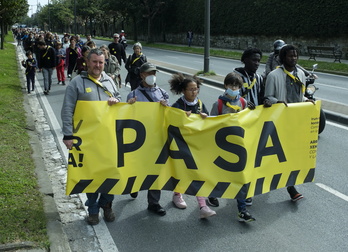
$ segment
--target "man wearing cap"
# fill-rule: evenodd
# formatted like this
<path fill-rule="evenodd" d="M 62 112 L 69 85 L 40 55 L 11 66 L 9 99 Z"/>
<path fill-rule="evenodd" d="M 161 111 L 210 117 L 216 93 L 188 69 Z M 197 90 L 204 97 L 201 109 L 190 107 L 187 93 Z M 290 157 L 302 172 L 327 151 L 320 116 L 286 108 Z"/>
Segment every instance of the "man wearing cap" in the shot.
<path fill-rule="evenodd" d="M 127 99 L 128 103 L 131 104 L 135 103 L 136 101 L 141 102 L 160 102 L 164 106 L 169 106 L 169 96 L 167 92 L 161 88 L 156 85 L 156 74 L 157 70 L 155 65 L 149 62 L 145 62 L 140 68 L 140 76 L 142 80 L 139 86 L 128 94 Z M 165 210 L 159 203 L 161 192 L 160 190 L 148 190 L 148 196 L 147 194 L 148 202 L 148 210 L 162 216 L 166 214 Z M 138 192 L 130 194 L 132 197 L 136 199 Z"/>

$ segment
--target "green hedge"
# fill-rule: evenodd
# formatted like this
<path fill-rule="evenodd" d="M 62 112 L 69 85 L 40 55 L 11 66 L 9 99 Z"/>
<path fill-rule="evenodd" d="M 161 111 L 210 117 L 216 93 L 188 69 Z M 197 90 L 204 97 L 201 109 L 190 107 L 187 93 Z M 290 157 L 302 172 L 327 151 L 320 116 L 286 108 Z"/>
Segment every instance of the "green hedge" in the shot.
<path fill-rule="evenodd" d="M 329 1 L 325 0 L 300 0 L 286 1 L 264 0 L 211 0 L 211 35 L 257 35 L 282 36 L 329 37 L 338 37 L 348 35 L 348 18 L 345 16 L 348 9 L 348 1 L 344 0 Z M 157 33 L 181 33 L 191 29 L 196 33 L 204 34 L 204 18 L 205 0 L 195 0 L 175 1 L 171 0 L 166 2 L 166 8 L 153 20 L 154 30 Z M 139 20 L 140 32 L 145 32 L 147 29 L 145 20 Z"/>

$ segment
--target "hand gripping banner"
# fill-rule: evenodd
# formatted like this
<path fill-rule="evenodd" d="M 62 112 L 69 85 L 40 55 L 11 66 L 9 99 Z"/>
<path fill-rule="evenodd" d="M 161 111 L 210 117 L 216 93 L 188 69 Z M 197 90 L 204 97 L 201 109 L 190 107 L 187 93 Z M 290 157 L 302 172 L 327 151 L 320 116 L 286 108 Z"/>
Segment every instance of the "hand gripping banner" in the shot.
<path fill-rule="evenodd" d="M 138 102 L 132 105 L 123 102 L 109 107 L 106 102 L 78 101 L 74 117 L 74 146 L 69 155 L 66 194 L 91 193 L 128 194 L 132 192 L 151 189 L 168 190 L 198 196 L 229 198 L 246 198 L 290 185 L 300 184 L 313 181 L 316 162 L 316 155 L 318 136 L 319 115 L 321 102 L 317 101 L 315 106 L 309 102 L 287 104 L 274 104 L 270 109 L 259 106 L 254 110 L 247 109 L 235 114 L 229 114 L 203 119 L 199 115 L 193 114 L 189 117 L 180 109 L 162 106 L 158 103 Z"/>

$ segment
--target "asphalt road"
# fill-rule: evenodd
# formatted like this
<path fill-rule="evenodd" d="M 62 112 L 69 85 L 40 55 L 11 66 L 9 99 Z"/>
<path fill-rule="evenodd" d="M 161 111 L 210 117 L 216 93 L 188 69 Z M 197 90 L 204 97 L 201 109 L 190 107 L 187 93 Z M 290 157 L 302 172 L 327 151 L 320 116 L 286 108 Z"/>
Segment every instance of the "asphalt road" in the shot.
<path fill-rule="evenodd" d="M 189 208 L 182 210 L 176 209 L 171 202 L 172 192 L 163 191 L 160 203 L 167 209 L 167 215 L 163 217 L 156 216 L 147 211 L 146 192 L 140 192 L 138 198 L 134 200 L 128 195 L 116 196 L 113 207 L 116 213 L 116 222 L 106 224 L 108 234 L 113 240 L 119 251 L 253 251 L 348 251 L 348 220 L 345 216 L 348 205 L 348 188 L 346 180 L 348 173 L 347 165 L 348 161 L 345 148 L 348 140 L 347 128 L 333 123 L 328 123 L 325 130 L 319 137 L 315 182 L 298 186 L 299 191 L 306 197 L 298 203 L 291 203 L 285 188 L 255 197 L 253 206 L 249 208 L 257 221 L 247 224 L 242 224 L 237 221 L 237 206 L 235 200 L 220 199 L 220 207 L 216 208 L 217 216 L 204 220 L 199 219 L 197 202 L 194 196 L 184 196 Z M 171 59 L 181 65 L 201 70 L 203 65 L 203 56 L 185 55 L 159 50 L 145 48 L 144 52 L 149 60 L 154 59 L 164 61 Z M 60 122 L 60 111 L 63 100 L 65 86 L 53 84 L 50 95 L 46 96 L 50 108 L 46 108 L 50 120 Z M 199 96 L 209 109 L 218 96 L 222 93 L 221 89 L 207 85 L 202 88 Z M 221 74 L 225 74 L 235 67 L 242 64 L 237 61 L 225 60 L 217 61 L 213 59 L 211 69 L 220 73 L 212 67 L 221 66 Z M 170 75 L 159 71 L 157 84 L 169 92 L 168 83 Z M 336 84 L 327 85 L 343 85 L 336 96 L 347 91 L 344 85 L 345 80 L 339 81 L 342 77 L 334 76 Z M 120 91 L 124 100 L 130 89 L 123 86 Z M 172 104 L 179 97 L 171 95 L 170 100 Z M 37 78 L 42 86 L 42 75 L 38 73 Z M 320 91 L 326 90 L 324 85 L 318 84 Z M 122 75 L 124 80 L 126 71 L 122 65 Z M 57 126 L 55 135 L 59 135 L 61 130 Z M 328 76 L 323 74 L 322 80 Z"/>

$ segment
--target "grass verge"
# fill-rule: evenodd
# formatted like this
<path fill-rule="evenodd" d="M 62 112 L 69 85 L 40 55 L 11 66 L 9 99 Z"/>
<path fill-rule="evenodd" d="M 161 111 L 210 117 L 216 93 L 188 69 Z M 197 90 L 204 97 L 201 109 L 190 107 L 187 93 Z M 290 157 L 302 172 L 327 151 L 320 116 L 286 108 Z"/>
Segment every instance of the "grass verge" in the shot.
<path fill-rule="evenodd" d="M 23 106 L 23 94 L 19 77 L 16 56 L 16 49 L 14 45 L 9 43 L 13 41 L 12 35 L 5 36 L 4 50 L 0 50 L 0 86 L 1 90 L 0 95 L 0 154 L 1 158 L 0 175 L 0 244 L 13 243 L 28 241 L 34 242 L 37 246 L 48 248 L 49 244 L 46 228 L 46 218 L 43 206 L 42 196 L 38 190 L 37 179 L 35 173 L 35 166 L 32 156 L 32 152 L 27 131 L 27 127 L 26 114 Z"/>

